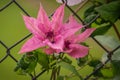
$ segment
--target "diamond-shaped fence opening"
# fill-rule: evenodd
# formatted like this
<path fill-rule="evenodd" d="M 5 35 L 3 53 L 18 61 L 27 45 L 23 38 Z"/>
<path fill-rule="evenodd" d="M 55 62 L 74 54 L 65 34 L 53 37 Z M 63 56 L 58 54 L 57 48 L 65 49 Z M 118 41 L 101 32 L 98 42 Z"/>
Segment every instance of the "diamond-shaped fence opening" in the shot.
<path fill-rule="evenodd" d="M 21 43 L 29 37 L 31 36 L 31 32 L 30 34 L 28 34 L 22 37 L 22 39 L 19 38 L 19 40 L 16 40 L 16 42 L 8 47 L 4 41 L 0 40 L 0 51 L 1 49 L 0 53 L 0 55 L 3 48 L 6 49 L 3 51 L 6 51 L 2 53 L 2 56 L 0 56 L 0 63 L 3 63 L 8 57 L 14 60 L 15 64 L 17 62 L 17 58 L 14 56 L 12 55 L 17 53 L 11 53 L 11 52 L 15 47 L 19 46 L 20 42 Z M 92 41 L 94 41 L 95 45 L 96 46 L 100 46 L 98 47 L 104 51 L 102 52 L 106 51 L 104 52 L 108 53 L 108 59 L 105 60 L 103 64 L 100 65 L 97 69 L 93 71 L 89 74 L 87 74 L 87 76 L 83 79 L 86 80 L 87 80 L 98 71 L 110 61 L 109 57 L 111 57 L 114 52 L 118 52 L 117 51 L 120 47 L 119 43 L 117 47 L 116 45 L 115 48 L 110 51 L 107 50 L 105 46 L 102 46 L 104 45 L 100 43 L 99 39 L 94 38 L 96 37 L 91 37 Z M 3 4 L 1 8 L 0 6 L 0 15 L 2 14 L 3 16 L 2 12 L 11 6 L 15 6 L 20 9 L 18 10 L 20 11 L 27 15 L 27 16 L 31 16 L 30 15 L 24 8 L 24 7 L 21 6 L 17 0 L 8 0 L 10 1 L 5 1 L 7 2 L 3 7 Z M 91 23 L 87 24 L 85 24 L 83 20 L 81 18 L 77 13 L 81 7 L 82 6 L 86 5 L 85 4 L 85 2 L 89 1 L 87 0 L 85 0 L 84 4 L 82 4 L 76 9 L 78 10 L 73 10 L 70 6 L 66 5 L 66 9 L 67 7 L 69 11 L 71 11 L 74 16 L 77 16 L 75 17 L 85 25 L 88 26 L 95 20 L 101 15 L 97 15 L 93 20 L 92 22 L 91 20 Z M 38 73 L 39 74 L 32 76 L 34 75 L 30 74 L 29 75 L 32 80 L 35 80 L 40 77 L 40 75 L 44 73 L 45 72 L 47 71 L 45 70 L 42 71 Z M 5 37 L 9 37 L 5 35 L 3 35 L 5 34 L 0 34 L 1 35 Z M 10 15 L 14 18 L 15 17 L 14 15 Z M 16 16 L 16 20 L 17 19 L 20 18 Z M 18 28 L 19 30 L 20 26 L 20 24 Z M 7 63 L 9 64 L 7 65 L 13 65 L 11 64 Z M 0 5 L 2 3 L 1 1 Z M 7 15 L 9 15 L 8 12 Z M 18 35 L 16 34 L 15 34 L 16 36 Z M 15 11 L 17 10 L 16 8 Z M 1 23 L 1 18 L 0 21 Z M 11 19 L 6 19 L 9 20 Z M 10 34 L 9 31 L 8 33 Z M 96 54 L 97 56 L 97 51 Z M 0 77 L 1 79 L 1 74 Z M 4 0 L 0 0 L 2 1 Z M 27 2 L 26 0 L 25 2 Z M 12 11 L 14 11 L 13 9 Z M 18 14 L 17 12 L 16 14 Z M 6 15 L 5 13 L 4 15 Z M 10 22 L 12 22 L 11 20 Z M 15 23 L 14 21 L 13 23 Z M 0 73 L 2 73 L 1 71 Z M 14 40 L 14 37 L 13 38 Z"/>
<path fill-rule="evenodd" d="M 6 54 L 6 49 L 8 49 L 8 48 L 1 40 L 0 43 L 0 50 L 1 48 L 0 55 L 1 53 L 0 58 L 0 63 L 2 63 L 8 56 L 8 54 Z"/>

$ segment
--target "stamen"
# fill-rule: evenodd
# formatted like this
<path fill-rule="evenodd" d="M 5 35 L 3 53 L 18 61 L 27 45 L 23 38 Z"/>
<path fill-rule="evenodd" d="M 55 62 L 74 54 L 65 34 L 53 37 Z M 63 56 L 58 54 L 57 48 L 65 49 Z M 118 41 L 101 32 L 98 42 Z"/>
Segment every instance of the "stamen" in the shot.
<path fill-rule="evenodd" d="M 50 32 L 47 32 L 46 37 L 49 38 L 53 38 L 54 34 L 51 30 Z"/>
<path fill-rule="evenodd" d="M 50 43 L 55 43 L 54 39 L 54 35 L 53 31 L 50 31 L 46 33 L 46 38 L 47 38 L 52 42 Z"/>
<path fill-rule="evenodd" d="M 69 45 L 71 44 L 70 41 L 65 41 L 65 48 L 68 48 L 69 50 Z"/>

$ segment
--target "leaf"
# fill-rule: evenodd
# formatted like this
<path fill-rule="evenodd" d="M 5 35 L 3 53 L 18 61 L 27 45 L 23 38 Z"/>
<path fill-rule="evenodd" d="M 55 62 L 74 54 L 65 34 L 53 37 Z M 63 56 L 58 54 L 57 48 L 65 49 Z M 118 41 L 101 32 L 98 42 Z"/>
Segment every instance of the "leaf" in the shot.
<path fill-rule="evenodd" d="M 105 4 L 99 7 L 95 8 L 95 9 L 101 16 L 101 17 L 107 21 L 109 21 L 113 23 L 120 17 L 120 1 L 118 0 L 119 1 L 114 1 L 107 4 Z"/>
<path fill-rule="evenodd" d="M 117 50 L 117 52 L 116 50 L 112 56 L 112 60 L 111 58 L 112 61 L 111 61 L 113 68 L 112 66 L 114 75 L 114 80 L 118 80 L 117 79 L 119 80 L 120 78 L 120 77 L 117 76 L 120 76 L 120 49 Z M 113 37 L 109 36 L 96 36 L 97 38 L 103 45 L 107 46 L 112 49 L 117 48 L 115 47 L 119 46 L 120 43 L 115 39 Z M 106 54 L 108 53 L 106 53 L 105 53 L 103 58 L 102 56 L 102 62 L 104 62 L 108 59 Z"/>
<path fill-rule="evenodd" d="M 67 5 L 72 6 L 76 5 L 83 2 L 85 0 L 67 0 L 67 4 Z M 62 0 L 55 0 L 59 3 L 63 3 Z M 66 3 L 66 0 L 64 0 L 65 1 Z"/>
<path fill-rule="evenodd" d="M 80 66 L 84 66 L 84 65 L 88 60 L 88 56 L 87 56 L 83 58 L 79 58 L 75 60 L 77 60 L 77 64 Z"/>
<path fill-rule="evenodd" d="M 38 62 L 42 67 L 43 68 L 48 69 L 49 67 L 49 59 L 47 54 L 46 56 L 46 54 L 41 52 L 37 52 L 38 54 Z"/>
<path fill-rule="evenodd" d="M 114 75 L 114 79 L 112 80 L 120 80 L 120 59 L 119 61 L 117 60 L 113 60 L 112 62 L 111 60 L 113 71 Z"/>
<path fill-rule="evenodd" d="M 99 18 L 96 19 L 95 23 L 98 25 L 100 25 L 104 23 L 108 23 L 110 22 L 106 21 L 103 19 L 99 17 Z"/>
<path fill-rule="evenodd" d="M 95 37 L 101 44 L 110 48 L 110 49 L 114 49 L 120 45 L 120 42 L 114 38 L 110 36 L 95 36 Z"/>
<path fill-rule="evenodd" d="M 94 0 L 94 2 L 96 2 L 100 4 L 105 4 L 106 2 L 106 0 Z"/>
<path fill-rule="evenodd" d="M 61 62 L 57 64 L 57 65 L 62 67 L 70 71 L 80 78 L 81 80 L 81 77 L 73 65 L 70 64 L 65 62 Z"/>
<path fill-rule="evenodd" d="M 111 24 L 109 23 L 104 23 L 100 25 L 99 26 L 94 32 L 93 32 L 91 36 L 93 36 L 93 37 L 97 35 L 102 35 L 106 33 L 111 27 Z"/>
<path fill-rule="evenodd" d="M 88 17 L 90 15 L 94 14 L 96 12 L 94 11 L 95 5 L 93 5 L 91 6 L 87 9 L 85 10 L 84 14 L 84 18 Z"/>
<path fill-rule="evenodd" d="M 114 79 L 112 80 L 120 80 L 120 76 L 119 78 L 120 74 L 120 49 L 117 50 L 117 52 L 116 50 L 112 56 L 111 62 L 114 75 Z M 112 49 L 112 50 L 119 46 L 120 44 L 120 42 L 113 38 L 114 37 L 108 36 L 96 36 L 95 38 L 103 45 L 108 47 Z M 103 63 L 108 59 L 107 54 L 109 53 L 105 53 L 104 55 L 103 53 L 102 61 Z"/>
<path fill-rule="evenodd" d="M 15 69 L 13 70 L 16 72 L 18 72 L 18 74 L 24 74 L 28 73 L 29 74 L 33 71 L 34 71 L 37 64 L 37 58 L 35 54 L 32 53 L 34 52 L 30 52 L 25 54 L 24 54 L 20 60 L 19 60 Z"/>
<path fill-rule="evenodd" d="M 110 36 L 96 36 L 95 38 L 103 45 L 107 47 L 112 50 L 116 48 L 120 45 L 120 42 L 114 38 Z M 112 60 L 120 60 L 120 49 L 116 50 L 112 56 Z M 103 53 L 102 61 L 104 62 L 107 58 L 107 53 L 105 53 L 104 55 Z"/>
<path fill-rule="evenodd" d="M 116 50 L 112 56 L 112 60 L 120 60 L 120 49 L 117 50 L 117 52 Z"/>
<path fill-rule="evenodd" d="M 92 19 L 93 20 L 96 16 L 96 14 L 92 14 L 88 16 L 84 19 L 85 24 L 90 23 Z"/>
<path fill-rule="evenodd" d="M 94 68 L 93 71 L 97 69 L 101 66 L 101 61 L 96 59 L 95 60 L 91 60 L 88 64 L 90 66 Z M 94 74 L 92 74 L 96 77 L 102 77 L 103 76 L 100 70 L 98 71 Z"/>
<path fill-rule="evenodd" d="M 65 56 L 62 60 L 67 63 L 71 64 L 72 62 L 69 58 Z"/>
<path fill-rule="evenodd" d="M 92 60 L 87 64 L 92 67 L 96 67 L 97 65 L 101 63 L 99 60 Z"/>
<path fill-rule="evenodd" d="M 111 78 L 110 79 L 113 77 L 113 73 L 111 67 L 112 66 L 105 68 L 104 67 L 100 70 L 103 76 L 107 78 Z M 105 65 L 105 67 L 106 67 L 106 66 Z"/>

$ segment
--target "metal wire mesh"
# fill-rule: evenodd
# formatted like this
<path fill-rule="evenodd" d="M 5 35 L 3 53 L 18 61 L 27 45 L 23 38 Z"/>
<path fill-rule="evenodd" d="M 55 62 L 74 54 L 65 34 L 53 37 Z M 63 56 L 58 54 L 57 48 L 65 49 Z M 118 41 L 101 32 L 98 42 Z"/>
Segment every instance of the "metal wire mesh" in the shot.
<path fill-rule="evenodd" d="M 25 40 L 32 35 L 31 33 L 27 35 L 21 39 L 17 42 L 12 45 L 10 46 L 12 47 L 8 47 L 4 42 L 0 40 L 0 43 L 2 46 L 3 47 L 6 49 L 6 54 L 4 57 L 3 56 L 1 60 L 0 58 L 0 63 L 4 62 L 8 57 L 8 55 L 11 59 L 15 60 L 13 61 L 17 63 L 18 62 L 16 58 L 11 54 L 11 50 L 15 47 L 19 45 L 17 44 L 19 44 Z M 92 37 L 92 38 L 98 45 L 99 46 L 106 52 L 108 53 L 108 59 L 104 62 L 106 63 L 101 64 L 97 69 L 92 72 L 93 73 L 87 74 L 89 75 L 85 77 L 84 80 L 87 80 L 94 74 L 98 71 L 104 66 L 111 60 L 111 56 L 115 53 L 114 52 L 120 48 L 120 45 L 113 50 L 111 51 L 107 50 L 96 38 Z M 20 8 L 20 10 L 24 12 L 27 16 L 31 16 L 30 15 L 16 0 L 12 0 L 9 2 L 1 8 L 0 7 L 0 12 L 1 12 L 6 9 L 11 5 L 14 4 L 19 8 Z M 73 14 L 75 16 L 85 25 L 88 26 L 95 20 L 100 16 L 98 14 L 89 24 L 85 24 L 83 20 L 81 19 L 79 15 L 77 15 L 77 11 L 75 11 L 70 7 L 67 5 L 66 6 Z M 31 80 L 35 80 L 42 74 L 47 70 L 44 70 L 38 74 L 35 76 L 34 76 L 31 74 L 30 73 Z"/>

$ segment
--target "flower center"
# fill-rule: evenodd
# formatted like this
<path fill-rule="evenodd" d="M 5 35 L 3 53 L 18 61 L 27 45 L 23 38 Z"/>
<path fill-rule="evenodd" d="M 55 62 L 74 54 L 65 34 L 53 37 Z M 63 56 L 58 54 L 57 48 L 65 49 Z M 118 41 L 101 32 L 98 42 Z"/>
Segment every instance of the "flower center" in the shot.
<path fill-rule="evenodd" d="M 69 45 L 71 44 L 70 41 L 65 41 L 65 48 L 69 49 Z"/>
<path fill-rule="evenodd" d="M 46 37 L 53 43 L 54 43 L 54 33 L 51 31 L 50 31 L 46 33 Z"/>

